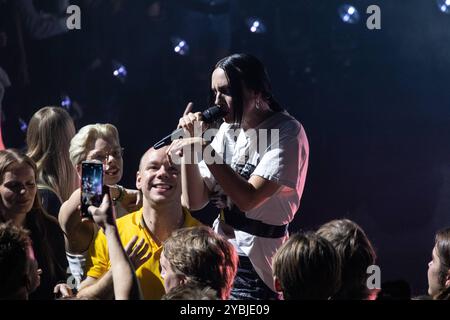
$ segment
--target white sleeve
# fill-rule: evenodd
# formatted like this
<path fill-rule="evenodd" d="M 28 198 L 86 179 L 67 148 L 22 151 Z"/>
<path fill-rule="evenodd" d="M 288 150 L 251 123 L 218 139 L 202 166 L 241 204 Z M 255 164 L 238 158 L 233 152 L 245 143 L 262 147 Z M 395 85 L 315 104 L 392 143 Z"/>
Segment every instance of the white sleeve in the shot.
<path fill-rule="evenodd" d="M 201 160 L 198 165 L 200 172 L 201 175 L 209 191 L 212 191 L 216 185 L 216 181 L 214 177 L 207 166 L 204 160 Z M 219 153 L 223 153 L 223 146 L 222 146 L 224 138 L 224 125 L 222 125 L 216 133 L 210 145 L 214 150 L 214 151 Z"/>
<path fill-rule="evenodd" d="M 278 143 L 272 143 L 263 156 L 252 174 L 252 175 L 256 175 L 268 180 L 276 182 L 281 185 L 294 189 L 296 189 L 302 164 L 307 158 L 308 148 L 308 144 L 300 126 L 296 131 L 291 131 L 293 128 L 281 131 Z"/>
<path fill-rule="evenodd" d="M 201 161 L 198 165 L 200 172 L 201 175 L 209 191 L 211 191 L 213 190 L 216 183 L 215 179 L 208 168 L 204 161 Z"/>

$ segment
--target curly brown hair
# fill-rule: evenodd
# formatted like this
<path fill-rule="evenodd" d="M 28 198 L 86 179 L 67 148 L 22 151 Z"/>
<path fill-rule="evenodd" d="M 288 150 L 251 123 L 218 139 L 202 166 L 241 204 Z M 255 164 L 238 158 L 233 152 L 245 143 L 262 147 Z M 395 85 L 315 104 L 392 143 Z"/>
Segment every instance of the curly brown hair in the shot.
<path fill-rule="evenodd" d="M 216 291 L 221 299 L 228 299 L 237 269 L 238 257 L 234 248 L 225 238 L 215 232 L 209 227 L 202 226 L 198 227 L 185 228 L 177 230 L 164 243 L 163 253 L 173 270 L 183 274 L 189 279 L 210 287 Z"/>

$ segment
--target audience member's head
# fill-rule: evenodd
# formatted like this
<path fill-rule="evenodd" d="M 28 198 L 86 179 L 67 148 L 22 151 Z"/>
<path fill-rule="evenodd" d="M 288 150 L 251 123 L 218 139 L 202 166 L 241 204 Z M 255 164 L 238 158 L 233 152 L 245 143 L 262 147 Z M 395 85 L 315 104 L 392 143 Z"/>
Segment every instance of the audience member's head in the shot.
<path fill-rule="evenodd" d="M 161 257 L 161 275 L 164 280 L 164 285 L 167 292 L 182 284 L 194 281 L 205 287 L 210 287 L 216 291 L 219 298 L 224 300 L 228 299 L 237 269 L 238 258 L 234 248 L 224 237 L 215 233 L 211 228 L 202 226 L 176 230 L 169 239 L 164 242 L 164 247 Z"/>
<path fill-rule="evenodd" d="M 29 123 L 26 138 L 28 150 L 27 154 L 36 163 L 38 170 L 38 182 L 42 187 L 50 190 L 56 194 L 61 202 L 66 201 L 74 191 L 77 185 L 76 172 L 70 160 L 69 153 L 70 142 L 75 134 L 75 126 L 73 121 L 67 111 L 60 107 L 44 107 L 35 113 L 32 117 Z"/>
<path fill-rule="evenodd" d="M 55 226 L 55 230 L 59 228 L 58 221 L 43 210 L 37 191 L 36 182 L 37 169 L 35 163 L 27 156 L 15 150 L 8 149 L 0 151 L 0 222 L 13 221 L 16 225 L 24 227 L 30 230 L 36 252 L 42 268 L 47 271 L 45 276 L 53 277 L 55 274 L 55 254 L 52 248 L 55 244 L 50 242 L 50 236 L 48 226 L 51 224 Z"/>
<path fill-rule="evenodd" d="M 450 227 L 437 232 L 435 239 L 435 245 L 432 252 L 432 259 L 429 263 L 428 274 L 428 293 L 433 299 L 440 300 L 450 300 Z"/>
<path fill-rule="evenodd" d="M 339 257 L 334 247 L 325 239 L 311 232 L 306 233 L 298 233 L 292 236 L 276 253 L 273 259 L 273 271 L 275 287 L 278 292 L 281 292 L 285 300 L 302 300 L 306 299 L 321 300 L 332 298 L 339 288 L 340 282 L 340 264 Z"/>
<path fill-rule="evenodd" d="M 40 209 L 40 203 L 37 195 L 36 178 L 37 169 L 35 163 L 27 156 L 15 150 L 0 150 L 0 222 L 7 222 L 5 221 L 20 219 L 24 221 L 25 217 L 33 208 Z"/>
<path fill-rule="evenodd" d="M 40 284 L 39 269 L 32 248 L 30 239 L 26 230 L 21 227 L 14 225 L 11 221 L 6 223 L 0 223 L 0 299 L 27 299 L 29 293 L 33 292 Z"/>
<path fill-rule="evenodd" d="M 116 184 L 121 180 L 123 172 L 123 161 L 122 156 L 123 150 L 120 144 L 118 130 L 113 124 L 92 124 L 81 128 L 76 135 L 72 138 L 69 151 L 72 164 L 76 167 L 78 172 L 80 172 L 82 161 L 89 160 L 97 160 L 105 164 L 104 181 L 104 185 L 112 185 Z"/>
<path fill-rule="evenodd" d="M 376 255 L 371 243 L 362 228 L 352 221 L 345 219 L 340 220 L 333 220 L 321 226 L 317 232 L 321 236 L 330 241 L 337 250 L 341 261 L 342 267 L 341 288 L 335 296 L 336 299 L 353 299 L 364 300 L 368 298 L 370 293 L 367 284 L 368 273 L 367 268 L 375 263 Z"/>
<path fill-rule="evenodd" d="M 173 288 L 162 297 L 161 300 L 218 300 L 217 292 L 213 289 L 195 281 L 190 281 L 185 283 L 184 283 Z"/>
<path fill-rule="evenodd" d="M 181 176 L 179 166 L 170 163 L 166 154 L 166 152 L 168 147 L 164 147 L 157 150 L 150 148 L 142 157 L 139 166 L 139 170 L 137 174 L 136 186 L 138 190 L 141 190 L 145 200 L 155 205 L 163 204 L 173 202 L 181 203 Z"/>

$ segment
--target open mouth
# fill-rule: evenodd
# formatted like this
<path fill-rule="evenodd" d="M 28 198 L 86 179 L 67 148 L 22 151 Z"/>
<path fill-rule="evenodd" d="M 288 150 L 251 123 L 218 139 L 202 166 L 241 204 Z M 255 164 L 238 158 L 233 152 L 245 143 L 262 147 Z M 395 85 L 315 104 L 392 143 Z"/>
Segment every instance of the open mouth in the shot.
<path fill-rule="evenodd" d="M 105 174 L 109 176 L 114 176 L 118 174 L 119 173 L 119 169 L 112 169 L 105 171 Z"/>
<path fill-rule="evenodd" d="M 154 184 L 153 183 L 152 188 L 154 188 L 158 190 L 164 191 L 173 189 L 173 186 L 172 186 L 168 184 L 160 183 L 156 184 Z"/>

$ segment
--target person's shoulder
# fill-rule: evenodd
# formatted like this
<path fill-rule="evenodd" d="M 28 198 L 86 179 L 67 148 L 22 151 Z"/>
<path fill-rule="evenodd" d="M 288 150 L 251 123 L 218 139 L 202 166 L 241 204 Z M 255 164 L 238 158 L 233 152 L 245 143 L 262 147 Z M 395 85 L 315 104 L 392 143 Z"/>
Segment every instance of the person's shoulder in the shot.
<path fill-rule="evenodd" d="M 140 210 L 133 212 L 127 214 L 116 220 L 117 227 L 119 234 L 127 233 L 128 232 L 132 232 L 137 228 L 139 227 L 140 221 L 142 217 L 142 207 Z"/>
<path fill-rule="evenodd" d="M 276 113 L 272 116 L 268 125 L 272 129 L 279 129 L 281 135 L 298 136 L 300 132 L 304 130 L 302 125 L 296 118 L 291 115 L 286 111 Z"/>

